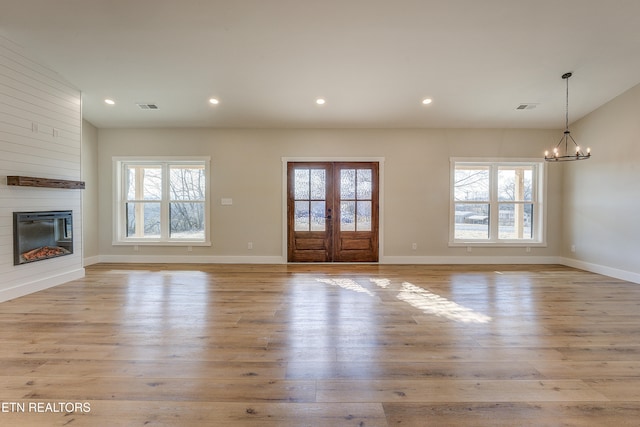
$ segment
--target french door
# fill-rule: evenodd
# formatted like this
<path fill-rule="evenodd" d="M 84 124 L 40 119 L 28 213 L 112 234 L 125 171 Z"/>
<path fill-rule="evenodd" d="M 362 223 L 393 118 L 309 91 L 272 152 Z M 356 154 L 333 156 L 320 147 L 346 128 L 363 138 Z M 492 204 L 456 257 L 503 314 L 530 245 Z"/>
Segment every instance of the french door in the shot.
<path fill-rule="evenodd" d="M 379 201 L 378 162 L 289 162 L 287 171 L 288 262 L 378 262 Z"/>

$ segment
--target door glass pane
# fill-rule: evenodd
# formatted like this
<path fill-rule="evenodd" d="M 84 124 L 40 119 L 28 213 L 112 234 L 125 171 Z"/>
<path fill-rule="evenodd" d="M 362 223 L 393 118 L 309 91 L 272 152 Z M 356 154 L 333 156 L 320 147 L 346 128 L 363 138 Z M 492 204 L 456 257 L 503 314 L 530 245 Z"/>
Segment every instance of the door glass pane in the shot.
<path fill-rule="evenodd" d="M 517 240 L 522 239 L 527 240 L 533 238 L 533 204 L 499 203 L 499 239 L 513 239 Z"/>
<path fill-rule="evenodd" d="M 178 166 L 171 166 L 169 173 L 169 184 L 170 194 L 169 196 L 171 200 L 190 200 L 192 201 L 205 199 L 205 174 L 204 167 Z"/>
<path fill-rule="evenodd" d="M 455 208 L 455 230 L 454 228 L 455 239 L 476 240 L 480 239 L 485 240 L 489 238 L 489 204 L 470 204 L 456 203 Z"/>
<path fill-rule="evenodd" d="M 175 238 L 204 239 L 204 203 L 198 202 L 187 202 L 175 203 L 170 203 L 170 237 Z"/>
<path fill-rule="evenodd" d="M 127 228 L 126 226 L 127 237 L 150 238 L 160 238 L 160 203 L 154 202 L 150 203 L 138 202 L 130 202 L 126 204 Z"/>
<path fill-rule="evenodd" d="M 294 175 L 294 198 L 300 200 L 309 199 L 310 192 L 309 194 L 310 173 L 309 169 L 296 169 Z"/>
<path fill-rule="evenodd" d="M 341 169 L 340 191 L 340 195 L 341 199 L 355 199 L 356 189 L 356 169 Z"/>
<path fill-rule="evenodd" d="M 309 201 L 295 201 L 295 205 L 294 222 L 295 222 L 294 229 L 296 231 L 310 231 L 310 220 Z"/>
<path fill-rule="evenodd" d="M 372 203 L 369 201 L 357 201 L 357 220 L 356 231 L 371 231 L 371 209 Z"/>
<path fill-rule="evenodd" d="M 532 201 L 533 166 L 520 166 L 516 167 L 506 166 L 498 168 L 498 197 L 499 201 Z"/>
<path fill-rule="evenodd" d="M 340 231 L 355 231 L 355 222 L 356 218 L 355 214 L 356 202 L 354 201 L 341 201 L 340 206 Z"/>
<path fill-rule="evenodd" d="M 311 231 L 325 231 L 326 226 L 325 211 L 325 201 L 311 201 Z"/>
<path fill-rule="evenodd" d="M 357 169 L 357 199 L 372 199 L 372 171 L 369 169 Z"/>
<path fill-rule="evenodd" d="M 456 201 L 489 201 L 489 168 L 482 166 L 456 166 L 454 181 L 454 196 Z"/>
<path fill-rule="evenodd" d="M 311 191 L 310 198 L 316 200 L 324 200 L 326 197 L 326 171 L 323 169 L 315 169 L 310 171 L 310 177 Z"/>

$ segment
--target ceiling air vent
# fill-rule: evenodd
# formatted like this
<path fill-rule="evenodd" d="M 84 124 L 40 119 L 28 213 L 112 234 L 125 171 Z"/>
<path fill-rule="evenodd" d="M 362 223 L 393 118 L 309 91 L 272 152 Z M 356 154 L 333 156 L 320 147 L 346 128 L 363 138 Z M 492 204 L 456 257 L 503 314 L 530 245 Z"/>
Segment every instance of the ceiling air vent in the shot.
<path fill-rule="evenodd" d="M 153 103 L 137 103 L 136 105 L 142 110 L 157 110 L 159 109 L 157 105 Z"/>
<path fill-rule="evenodd" d="M 524 103 L 520 104 L 514 109 L 519 110 L 528 110 L 535 109 L 538 104 L 534 103 Z"/>

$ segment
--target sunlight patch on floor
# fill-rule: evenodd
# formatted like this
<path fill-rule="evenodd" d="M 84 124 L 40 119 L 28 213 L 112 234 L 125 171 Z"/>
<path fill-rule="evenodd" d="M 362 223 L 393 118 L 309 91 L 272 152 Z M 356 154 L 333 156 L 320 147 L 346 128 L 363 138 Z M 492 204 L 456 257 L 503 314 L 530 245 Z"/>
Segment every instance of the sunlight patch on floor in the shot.
<path fill-rule="evenodd" d="M 348 290 L 366 294 L 370 296 L 374 297 L 374 294 L 370 291 L 351 279 L 345 279 L 341 278 L 333 279 L 322 279 L 316 278 L 318 282 L 342 288 Z"/>
<path fill-rule="evenodd" d="M 402 290 L 397 296 L 398 299 L 403 301 L 420 310 L 427 314 L 431 314 L 451 320 L 467 323 L 487 323 L 491 321 L 491 317 L 476 312 L 447 299 L 432 293 L 424 289 L 407 282 L 402 283 Z"/>
<path fill-rule="evenodd" d="M 389 279 L 381 278 L 370 278 L 369 280 L 376 285 L 381 288 L 387 288 L 391 285 L 391 281 Z"/>

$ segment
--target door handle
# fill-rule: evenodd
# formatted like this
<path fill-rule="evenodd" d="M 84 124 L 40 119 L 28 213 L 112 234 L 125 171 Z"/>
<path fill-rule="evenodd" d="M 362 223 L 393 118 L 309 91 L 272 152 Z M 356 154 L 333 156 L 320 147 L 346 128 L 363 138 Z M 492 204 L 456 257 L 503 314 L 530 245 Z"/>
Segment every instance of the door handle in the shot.
<path fill-rule="evenodd" d="M 325 219 L 329 219 L 329 221 L 332 217 L 331 215 L 331 211 L 330 207 L 327 211 L 327 216 L 325 216 Z"/>

